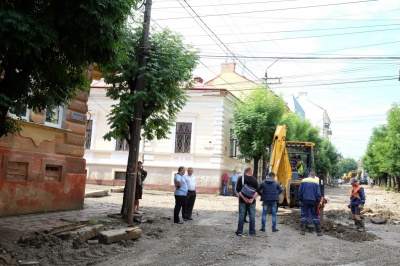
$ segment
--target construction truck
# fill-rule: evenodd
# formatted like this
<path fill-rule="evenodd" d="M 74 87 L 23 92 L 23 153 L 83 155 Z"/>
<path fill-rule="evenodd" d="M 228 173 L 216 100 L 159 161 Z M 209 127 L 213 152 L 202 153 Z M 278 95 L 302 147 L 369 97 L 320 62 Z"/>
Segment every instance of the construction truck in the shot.
<path fill-rule="evenodd" d="M 269 151 L 270 155 L 268 165 L 268 172 L 274 172 L 276 175 L 276 180 L 284 189 L 280 195 L 279 206 L 299 207 L 300 205 L 297 195 L 298 195 L 298 190 L 302 178 L 308 176 L 310 172 L 315 171 L 314 156 L 314 143 L 310 142 L 286 141 L 286 132 L 287 130 L 286 125 L 278 125 L 275 132 L 273 142 Z M 291 161 L 290 156 L 296 159 Z M 323 180 L 319 183 L 323 185 Z M 321 192 L 323 194 L 323 186 Z"/>
<path fill-rule="evenodd" d="M 345 180 L 347 182 L 352 178 L 357 178 L 357 181 L 360 177 L 361 172 L 358 170 L 353 170 L 349 172 L 346 177 Z"/>

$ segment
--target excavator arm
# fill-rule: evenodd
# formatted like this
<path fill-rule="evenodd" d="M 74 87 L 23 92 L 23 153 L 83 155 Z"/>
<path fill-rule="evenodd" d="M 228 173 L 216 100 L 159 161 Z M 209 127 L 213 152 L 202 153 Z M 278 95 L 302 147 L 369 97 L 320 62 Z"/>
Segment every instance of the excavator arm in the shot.
<path fill-rule="evenodd" d="M 274 172 L 276 175 L 276 179 L 279 184 L 283 186 L 284 191 L 281 195 L 280 199 L 280 203 L 282 203 L 283 199 L 286 198 L 288 204 L 290 204 L 290 197 L 284 195 L 288 193 L 290 189 L 285 189 L 290 187 L 290 183 L 292 176 L 292 171 L 290 165 L 289 158 L 286 147 L 286 132 L 287 130 L 286 125 L 278 125 L 275 131 L 274 136 L 273 142 L 271 146 L 270 155 L 269 166 L 268 170 Z"/>

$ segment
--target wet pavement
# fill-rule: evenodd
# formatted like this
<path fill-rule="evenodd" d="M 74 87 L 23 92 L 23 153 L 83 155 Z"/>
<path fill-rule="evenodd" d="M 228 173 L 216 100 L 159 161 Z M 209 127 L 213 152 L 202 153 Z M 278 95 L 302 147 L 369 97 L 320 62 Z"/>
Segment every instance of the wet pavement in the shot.
<path fill-rule="evenodd" d="M 119 213 L 122 203 L 122 193 L 112 193 L 109 200 L 105 201 L 99 201 L 93 198 L 85 198 L 84 203 L 84 208 L 80 210 L 61 211 L 31 214 L 4 217 L 0 217 L 0 230 L 16 230 L 25 231 L 26 233 L 38 231 L 49 230 L 53 228 L 64 226 L 70 224 L 70 221 L 87 221 L 91 219 L 107 219 L 107 214 Z M 121 188 L 119 187 L 87 184 L 85 192 L 86 194 L 97 191 L 106 190 L 110 190 L 113 188 Z"/>

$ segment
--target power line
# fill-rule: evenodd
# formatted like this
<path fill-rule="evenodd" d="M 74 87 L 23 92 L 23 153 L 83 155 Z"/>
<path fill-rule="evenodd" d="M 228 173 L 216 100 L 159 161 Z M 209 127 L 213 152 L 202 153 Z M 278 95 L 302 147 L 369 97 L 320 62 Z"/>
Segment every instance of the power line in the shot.
<path fill-rule="evenodd" d="M 318 7 L 324 7 L 342 5 L 352 4 L 370 2 L 374 2 L 378 0 L 364 0 L 362 1 L 347 2 L 341 3 L 327 4 L 321 5 L 305 6 L 301 7 L 285 8 L 281 8 L 264 10 L 246 11 L 230 13 L 222 14 L 213 14 L 203 15 L 202 17 L 228 16 L 231 15 L 241 15 L 245 14 L 262 13 L 267 12 L 280 11 L 298 9 L 304 9 Z M 175 18 L 171 18 L 159 19 L 160 20 L 168 20 L 181 19 L 192 18 L 190 17 L 179 17 Z M 183 0 L 190 8 L 191 6 L 185 1 L 187 0 Z"/>
<path fill-rule="evenodd" d="M 232 56 L 234 58 L 238 60 L 242 65 L 244 69 L 245 69 L 252 75 L 257 79 L 259 78 L 253 73 L 252 72 L 252 71 L 247 68 L 246 68 L 245 64 L 242 63 L 240 59 L 235 56 L 235 55 L 226 45 L 214 32 L 202 19 L 196 12 L 187 2 L 186 0 L 183 0 L 196 16 L 204 25 L 215 37 L 226 49 Z M 179 0 L 178 2 L 180 3 Z"/>
<path fill-rule="evenodd" d="M 343 33 L 326 34 L 320 35 L 303 36 L 291 37 L 274 39 L 266 40 L 256 40 L 250 41 L 253 43 L 266 42 L 282 40 L 304 39 L 320 37 L 329 37 L 347 35 L 362 34 L 367 33 L 376 32 L 400 30 L 400 28 L 396 28 L 394 29 L 372 30 L 368 31 L 349 32 Z M 245 42 L 242 41 L 238 42 L 229 42 L 226 44 L 234 44 L 247 43 Z M 200 45 L 195 45 L 198 46 L 208 46 L 211 44 L 202 44 Z"/>

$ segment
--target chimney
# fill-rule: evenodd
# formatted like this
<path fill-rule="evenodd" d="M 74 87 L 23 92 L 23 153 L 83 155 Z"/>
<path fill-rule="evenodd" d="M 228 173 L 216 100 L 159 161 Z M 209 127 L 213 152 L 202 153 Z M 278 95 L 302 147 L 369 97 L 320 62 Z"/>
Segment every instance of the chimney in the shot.
<path fill-rule="evenodd" d="M 221 66 L 221 73 L 235 72 L 235 69 L 236 63 L 232 62 L 230 63 L 222 63 Z"/>
<path fill-rule="evenodd" d="M 197 83 L 201 83 L 202 84 L 203 83 L 203 79 L 202 78 L 197 76 L 198 77 L 194 77 L 194 79 Z"/>

